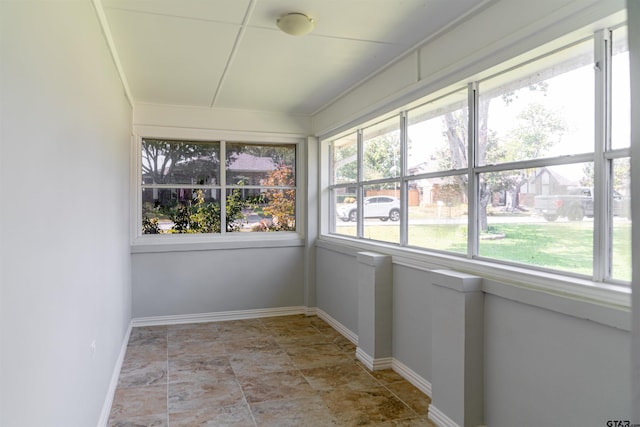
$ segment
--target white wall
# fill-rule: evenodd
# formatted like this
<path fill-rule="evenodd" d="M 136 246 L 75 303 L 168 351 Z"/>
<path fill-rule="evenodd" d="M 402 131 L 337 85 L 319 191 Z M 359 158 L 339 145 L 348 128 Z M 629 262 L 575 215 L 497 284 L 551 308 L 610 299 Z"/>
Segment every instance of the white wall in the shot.
<path fill-rule="evenodd" d="M 311 134 L 311 120 L 309 116 L 294 115 L 257 111 L 231 110 L 227 109 L 164 105 L 160 104 L 135 104 L 134 109 L 134 123 L 139 126 L 171 126 L 195 129 L 214 129 L 220 131 L 236 131 L 266 133 L 282 133 L 306 136 Z"/>
<path fill-rule="evenodd" d="M 0 258 L 1 262 L 0 355 L 0 426 L 92 426 L 98 422 L 114 368 L 130 321 L 130 259 L 128 246 L 129 158 L 131 112 L 90 0 L 63 1 L 0 2 L 1 54 L 1 183 Z"/>

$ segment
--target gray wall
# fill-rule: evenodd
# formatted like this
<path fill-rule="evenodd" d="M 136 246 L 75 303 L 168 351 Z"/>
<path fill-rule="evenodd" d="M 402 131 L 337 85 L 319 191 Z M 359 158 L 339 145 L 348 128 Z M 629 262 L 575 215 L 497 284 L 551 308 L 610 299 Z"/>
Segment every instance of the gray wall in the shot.
<path fill-rule="evenodd" d="M 596 303 L 580 302 L 578 308 L 571 308 L 574 303 L 557 297 L 558 305 L 551 304 L 552 309 L 542 308 L 547 298 L 532 298 L 530 293 L 493 282 L 485 291 L 484 340 L 485 424 L 490 427 L 537 426 L 561 425 L 566 426 L 603 425 L 610 419 L 629 419 L 631 411 L 629 392 L 631 386 L 630 373 L 630 334 L 628 330 L 606 325 L 608 316 L 602 317 L 604 323 L 588 320 L 589 312 L 597 313 L 601 310 Z M 395 256 L 393 280 L 393 358 L 430 383 L 432 379 L 431 334 L 434 327 L 446 333 L 447 325 L 431 325 L 432 273 L 421 268 L 412 268 Z M 358 250 L 335 243 L 320 241 L 317 250 L 317 275 L 318 307 L 358 335 L 357 320 L 358 303 L 356 294 L 358 264 L 355 255 Z M 625 318 L 624 310 L 617 312 L 614 308 L 612 318 Z M 508 289 L 510 300 L 498 295 Z M 368 248 L 381 254 L 385 250 Z M 562 307 L 566 308 L 567 314 L 561 314 Z"/>
<path fill-rule="evenodd" d="M 431 378 L 431 319 L 430 304 L 432 287 L 429 273 L 398 265 L 394 265 L 393 282 L 393 351 L 394 357 L 413 369 L 417 374 L 426 379 Z"/>
<path fill-rule="evenodd" d="M 494 296 L 486 295 L 485 300 L 485 402 L 486 424 L 493 427 L 508 426 L 605 426 L 608 420 L 620 419 L 629 420 L 631 408 L 628 393 L 630 386 L 630 336 L 629 332 Z"/>
<path fill-rule="evenodd" d="M 1 281 L 0 286 L 0 426 L 93 426 L 98 422 L 113 372 L 130 319 L 129 190 L 129 158 L 131 127 L 131 111 L 91 3 L 87 1 L 59 2 L 0 2 L 1 56 L 0 97 L 1 101 L 0 190 L 1 197 L 0 242 Z"/>
<path fill-rule="evenodd" d="M 631 337 L 627 295 L 622 291 L 617 307 L 610 303 L 619 296 L 604 295 L 602 302 L 598 291 L 589 297 L 565 298 L 552 291 L 522 290 L 529 286 L 538 287 L 544 279 L 511 278 L 513 284 L 492 284 L 486 290 L 484 350 L 485 423 L 491 427 L 541 425 L 605 425 L 606 420 L 629 419 L 631 415 Z M 330 136 L 407 104 L 422 96 L 443 94 L 449 85 L 467 81 L 470 77 L 518 56 L 523 60 L 533 57 L 531 50 L 571 33 L 589 36 L 598 20 L 598 27 L 618 23 L 625 19 L 623 0 L 545 0 L 538 2 L 514 1 L 490 2 L 481 12 L 428 41 L 348 92 L 313 117 L 314 133 Z M 316 247 L 318 307 L 357 335 L 356 254 L 358 250 L 394 255 L 393 298 L 393 358 L 430 383 L 433 375 L 431 340 L 435 329 L 446 334 L 447 325 L 430 324 L 432 289 L 429 268 L 470 269 L 468 264 L 396 250 L 389 247 L 369 245 L 364 241 L 354 245 L 339 239 L 321 236 Z M 634 379 L 636 400 L 639 393 L 637 361 Z M 634 328 L 638 330 L 638 309 L 634 308 Z M 321 219 L 327 208 L 327 195 L 322 203 Z M 321 230 L 327 231 L 329 220 L 324 217 Z M 636 355 L 640 353 L 636 331 Z M 585 295 L 595 290 L 584 287 Z M 634 237 L 634 249 L 638 248 L 638 239 Z M 325 158 L 322 166 L 329 168 Z"/>
<path fill-rule="evenodd" d="M 289 247 L 215 250 L 132 254 L 133 306 L 133 318 L 224 312 L 229 311 L 304 306 L 304 246 Z"/>
<path fill-rule="evenodd" d="M 357 334 L 358 310 L 358 279 L 357 274 L 358 266 L 354 251 L 337 252 L 319 247 L 316 250 L 316 290 L 317 306 L 355 334 Z"/>

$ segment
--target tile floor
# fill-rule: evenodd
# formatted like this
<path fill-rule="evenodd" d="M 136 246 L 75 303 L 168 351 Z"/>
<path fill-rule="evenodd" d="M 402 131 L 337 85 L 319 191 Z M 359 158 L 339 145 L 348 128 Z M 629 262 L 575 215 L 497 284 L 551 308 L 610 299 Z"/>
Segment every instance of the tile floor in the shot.
<path fill-rule="evenodd" d="M 134 328 L 129 341 L 110 415 L 109 426 L 359 426 L 434 426 L 426 417 L 430 399 L 392 370 L 370 372 L 355 359 L 355 346 L 321 319 L 299 315 L 234 321 Z"/>

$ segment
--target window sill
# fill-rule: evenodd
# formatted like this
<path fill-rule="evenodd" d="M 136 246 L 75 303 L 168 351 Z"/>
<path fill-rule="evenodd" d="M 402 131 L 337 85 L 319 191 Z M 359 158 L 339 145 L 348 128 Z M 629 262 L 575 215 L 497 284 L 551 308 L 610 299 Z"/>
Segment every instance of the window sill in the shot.
<path fill-rule="evenodd" d="M 464 257 L 395 246 L 378 242 L 361 241 L 330 235 L 323 235 L 316 243 L 318 247 L 352 256 L 363 250 L 383 253 L 392 256 L 394 264 L 428 272 L 444 268 L 484 277 L 483 291 L 486 293 L 545 308 L 577 317 L 585 318 L 623 330 L 630 330 L 631 290 L 630 286 L 602 283 L 553 272 L 547 272 Z"/>
<path fill-rule="evenodd" d="M 140 236 L 132 240 L 130 251 L 133 254 L 170 252 L 199 251 L 242 249 L 251 249 L 304 246 L 304 239 L 299 233 L 291 232 L 276 232 L 272 233 L 234 233 L 230 235 L 150 235 Z"/>

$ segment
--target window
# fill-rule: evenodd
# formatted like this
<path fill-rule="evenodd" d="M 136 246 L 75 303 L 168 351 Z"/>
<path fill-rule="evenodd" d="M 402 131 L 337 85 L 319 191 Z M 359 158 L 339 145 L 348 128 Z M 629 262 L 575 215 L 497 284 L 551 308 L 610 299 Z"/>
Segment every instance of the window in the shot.
<path fill-rule="evenodd" d="M 605 151 L 606 165 L 608 173 L 606 178 L 609 183 L 609 204 L 611 208 L 609 212 L 611 243 L 611 278 L 630 282 L 631 276 L 631 231 L 630 210 L 630 140 L 630 93 L 629 56 L 626 26 L 613 30 L 611 37 L 612 44 L 611 91 L 611 124 L 610 147 Z"/>
<path fill-rule="evenodd" d="M 296 231 L 296 147 L 291 144 L 255 144 L 213 141 L 183 141 L 143 138 L 141 145 L 141 234 L 191 234 L 270 231 Z"/>
<path fill-rule="evenodd" d="M 330 233 L 467 257 L 590 278 L 596 281 L 629 282 L 631 277 L 629 174 L 630 155 L 629 70 L 625 27 L 596 32 L 594 36 L 467 85 L 438 98 L 382 118 L 377 124 L 352 130 L 348 135 L 330 141 L 332 177 L 329 187 L 331 207 Z"/>
<path fill-rule="evenodd" d="M 467 254 L 467 227 L 468 217 L 467 190 L 468 176 L 467 172 L 468 140 L 467 132 L 468 116 L 467 89 L 462 89 L 434 101 L 407 111 L 407 173 L 412 178 L 407 182 L 408 228 L 408 245 L 418 247 Z"/>
<path fill-rule="evenodd" d="M 476 141 L 476 160 L 478 164 L 479 222 L 478 256 L 590 276 L 593 268 L 594 210 L 593 190 L 594 180 L 594 90 L 584 90 L 594 87 L 593 40 L 588 40 L 479 83 L 478 114 L 479 135 Z"/>

